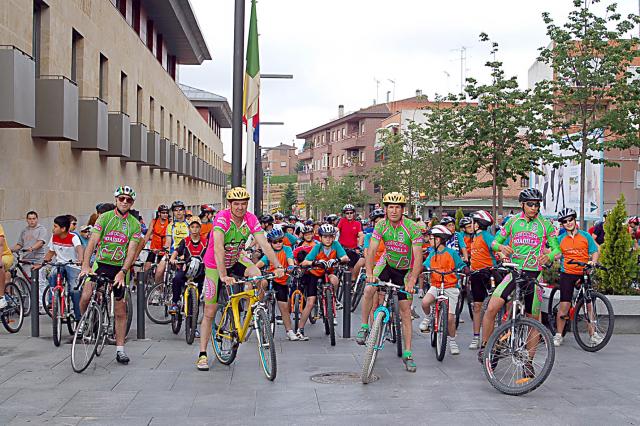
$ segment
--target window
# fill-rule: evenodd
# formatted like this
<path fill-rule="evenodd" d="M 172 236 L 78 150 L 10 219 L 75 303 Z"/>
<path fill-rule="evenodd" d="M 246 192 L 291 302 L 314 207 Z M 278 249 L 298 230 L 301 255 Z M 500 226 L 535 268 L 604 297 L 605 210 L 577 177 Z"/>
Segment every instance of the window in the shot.
<path fill-rule="evenodd" d="M 35 0 L 33 6 L 33 21 L 32 44 L 32 55 L 34 59 L 35 65 L 35 74 L 36 78 L 40 76 L 40 67 L 41 45 L 42 24 L 42 20 L 43 10 L 46 6 L 39 0 Z"/>
<path fill-rule="evenodd" d="M 169 114 L 169 141 L 172 142 L 173 142 L 173 115 L 171 114 Z"/>
<path fill-rule="evenodd" d="M 162 34 L 157 34 L 156 51 L 156 57 L 162 64 L 162 53 L 163 49 L 162 45 L 163 41 L 163 37 Z"/>
<path fill-rule="evenodd" d="M 374 182 L 373 191 L 375 193 L 379 193 L 381 192 L 381 188 L 379 184 L 375 183 Z"/>
<path fill-rule="evenodd" d="M 363 120 L 361 123 L 360 121 L 360 133 L 363 134 L 364 134 L 365 130 L 365 124 Z"/>
<path fill-rule="evenodd" d="M 342 138 L 344 139 L 346 135 L 346 128 L 343 127 L 342 130 Z"/>
<path fill-rule="evenodd" d="M 151 131 L 155 130 L 155 101 L 153 97 L 150 97 L 149 108 L 149 130 Z"/>
<path fill-rule="evenodd" d="M 73 28 L 72 33 L 71 63 L 71 80 L 77 83 L 82 73 L 82 45 L 83 37 Z"/>
<path fill-rule="evenodd" d="M 165 110 L 163 106 L 161 106 L 160 109 L 160 134 L 163 139 L 165 136 Z"/>
<path fill-rule="evenodd" d="M 103 100 L 107 100 L 108 94 L 108 59 L 104 55 L 100 54 L 99 77 L 99 98 Z"/>
<path fill-rule="evenodd" d="M 280 162 L 280 167 L 287 167 L 287 162 L 283 161 Z"/>
<path fill-rule="evenodd" d="M 529 179 L 527 178 L 522 177 L 520 181 L 520 187 L 523 188 L 528 188 L 529 186 Z"/>
<path fill-rule="evenodd" d="M 143 117 L 142 119 L 143 107 L 143 89 L 139 86 L 137 86 L 137 92 L 136 113 L 136 122 L 141 123 L 142 123 Z"/>
<path fill-rule="evenodd" d="M 175 143 L 179 146 L 180 146 L 180 137 L 181 129 L 180 120 L 177 120 L 176 133 L 176 139 Z"/>
<path fill-rule="evenodd" d="M 126 0 L 116 0 L 116 6 L 124 18 L 125 16 L 126 18 Z"/>
<path fill-rule="evenodd" d="M 123 72 L 121 72 L 120 81 L 120 111 L 124 113 L 128 112 L 127 111 L 127 75 Z"/>
<path fill-rule="evenodd" d="M 149 50 L 153 52 L 154 42 L 154 38 L 153 34 L 154 26 L 153 20 L 147 20 L 147 39 L 146 43 Z"/>
<path fill-rule="evenodd" d="M 140 33 L 140 19 L 141 13 L 140 0 L 133 0 L 132 4 L 133 18 L 133 27 L 135 32 L 139 35 Z"/>

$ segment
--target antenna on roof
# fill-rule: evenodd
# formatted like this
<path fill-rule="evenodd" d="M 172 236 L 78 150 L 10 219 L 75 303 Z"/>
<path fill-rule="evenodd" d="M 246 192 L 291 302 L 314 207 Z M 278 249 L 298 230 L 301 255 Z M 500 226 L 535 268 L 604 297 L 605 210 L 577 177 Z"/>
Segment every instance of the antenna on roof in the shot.
<path fill-rule="evenodd" d="M 380 80 L 378 80 L 374 75 L 374 80 L 376 84 L 376 95 L 375 99 L 373 103 L 374 105 L 377 104 L 379 96 L 379 90 Z"/>

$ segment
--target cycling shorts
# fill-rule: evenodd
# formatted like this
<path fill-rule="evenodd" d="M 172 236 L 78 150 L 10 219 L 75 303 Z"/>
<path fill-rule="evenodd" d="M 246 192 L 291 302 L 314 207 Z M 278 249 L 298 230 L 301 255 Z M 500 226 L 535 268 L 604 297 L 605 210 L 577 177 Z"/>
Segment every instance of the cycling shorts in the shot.
<path fill-rule="evenodd" d="M 149 263 L 155 263 L 156 259 L 156 257 L 159 257 L 153 251 L 149 251 L 147 255 L 146 262 Z M 158 260 L 160 260 L 159 258 Z"/>
<path fill-rule="evenodd" d="M 525 305 L 525 312 L 532 315 L 533 317 L 538 318 L 540 314 L 540 309 L 542 302 L 542 291 L 536 284 L 540 271 L 524 271 L 524 276 L 527 280 L 526 284 L 523 285 L 521 289 L 525 295 L 524 299 Z M 516 283 L 513 278 L 513 274 L 509 273 L 496 288 L 493 293 L 492 297 L 500 297 L 506 302 L 508 298 L 515 289 Z"/>
<path fill-rule="evenodd" d="M 469 278 L 471 286 L 472 297 L 474 302 L 483 302 L 488 294 L 488 290 L 491 285 L 491 278 L 493 275 L 495 283 L 501 283 L 502 277 L 499 272 L 488 269 L 481 269 L 471 274 Z"/>
<path fill-rule="evenodd" d="M 272 287 L 275 292 L 276 300 L 276 301 L 281 302 L 287 302 L 289 298 L 289 286 L 286 284 L 278 284 L 274 283 Z"/>
<path fill-rule="evenodd" d="M 95 274 L 104 274 L 112 281 L 114 280 L 116 275 L 121 271 L 122 267 L 117 265 L 113 265 L 102 263 L 97 263 L 97 267 L 95 270 Z M 117 287 L 114 284 L 113 288 L 113 292 L 115 300 L 122 300 L 125 294 L 125 286 Z"/>
<path fill-rule="evenodd" d="M 207 268 L 205 270 L 204 287 L 203 285 L 204 300 L 206 305 L 216 304 L 218 302 L 218 298 L 221 288 L 221 282 L 218 270 L 215 268 Z M 241 257 L 236 263 L 229 268 L 227 268 L 227 276 L 231 276 L 244 277 L 247 268 L 254 265 L 249 260 Z"/>
<path fill-rule="evenodd" d="M 388 265 L 378 271 L 374 270 L 374 275 L 381 281 L 391 282 L 392 283 L 400 286 L 404 286 L 408 277 L 410 270 L 400 270 L 392 267 Z M 403 292 L 398 291 L 397 293 L 399 301 L 404 300 L 413 300 L 412 295 L 409 295 Z"/>
<path fill-rule="evenodd" d="M 574 290 L 580 283 L 583 277 L 582 275 L 573 274 L 569 274 L 561 272 L 559 277 L 560 297 L 560 302 L 571 302 L 573 296 Z"/>
<path fill-rule="evenodd" d="M 2 264 L 4 267 L 6 271 L 8 271 L 12 265 L 14 261 L 14 258 L 12 254 L 2 255 Z"/>
<path fill-rule="evenodd" d="M 453 287 L 455 288 L 445 288 L 444 291 L 445 296 L 448 298 L 448 313 L 454 315 L 456 314 L 456 308 L 460 292 L 460 289 Z M 426 293 L 431 295 L 437 299 L 438 295 L 439 288 L 432 285 Z"/>
<path fill-rule="evenodd" d="M 353 268 L 361 257 L 360 255 L 356 253 L 355 249 L 345 249 L 346 253 L 349 258 L 349 268 Z"/>
<path fill-rule="evenodd" d="M 307 298 L 310 297 L 317 297 L 317 284 L 319 278 L 311 274 L 305 273 L 301 278 L 301 284 L 303 291 Z"/>

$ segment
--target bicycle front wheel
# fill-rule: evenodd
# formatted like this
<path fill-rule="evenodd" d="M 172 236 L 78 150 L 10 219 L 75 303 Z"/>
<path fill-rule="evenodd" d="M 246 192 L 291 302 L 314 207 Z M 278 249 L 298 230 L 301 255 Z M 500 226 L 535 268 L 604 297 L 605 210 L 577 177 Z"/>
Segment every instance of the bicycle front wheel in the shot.
<path fill-rule="evenodd" d="M 549 330 L 539 322 L 530 318 L 517 318 L 498 327 L 492 334 L 483 353 L 482 364 L 486 377 L 493 387 L 503 393 L 510 395 L 522 395 L 532 391 L 541 385 L 550 374 L 555 358 L 555 350 Z"/>
<path fill-rule="evenodd" d="M 7 301 L 7 306 L 0 314 L 1 320 L 7 331 L 11 333 L 16 333 L 20 330 L 24 320 L 22 294 L 16 285 L 12 283 L 7 283 L 5 287 L 5 298 Z"/>
<path fill-rule="evenodd" d="M 547 318 L 550 331 L 552 335 L 555 335 L 557 331 L 557 316 L 559 308 L 560 300 L 560 294 L 559 287 L 554 287 L 551 291 L 548 302 L 547 314 Z M 566 320 L 562 335 L 565 336 L 571 326 L 569 321 Z"/>
<path fill-rule="evenodd" d="M 125 336 L 128 335 L 131 328 L 133 316 L 133 301 L 131 291 L 127 285 L 125 292 L 126 316 L 127 314 L 126 327 Z"/>
<path fill-rule="evenodd" d="M 62 327 L 62 319 L 63 315 L 61 301 L 61 294 L 59 288 L 54 288 L 52 295 L 52 322 L 53 342 L 56 347 L 60 346 L 61 341 Z"/>
<path fill-rule="evenodd" d="M 171 301 L 170 293 L 166 291 L 164 282 L 157 284 L 149 290 L 146 296 L 145 307 L 145 312 L 151 321 L 157 324 L 169 324 L 171 321 L 171 316 L 168 311 Z"/>
<path fill-rule="evenodd" d="M 399 302 L 397 296 L 398 295 L 394 295 L 393 316 L 393 326 L 395 329 L 395 334 L 394 332 L 396 347 L 396 352 L 398 357 L 402 357 L 403 351 L 402 328 L 399 306 Z"/>
<path fill-rule="evenodd" d="M 221 314 L 219 310 L 217 315 L 221 316 L 219 320 L 214 322 L 217 324 L 217 328 L 212 329 L 211 341 L 217 360 L 225 365 L 229 365 L 235 360 L 239 343 L 235 334 L 234 320 L 231 313 L 231 309 L 223 309 Z"/>
<path fill-rule="evenodd" d="M 298 292 L 296 292 L 293 299 L 293 309 L 292 309 L 294 321 L 294 331 L 298 330 L 302 311 L 301 306 L 302 305 L 301 294 Z"/>
<path fill-rule="evenodd" d="M 94 305 L 90 305 L 82 316 L 78 325 L 78 330 L 74 335 L 71 351 L 71 362 L 73 370 L 77 373 L 80 373 L 88 367 L 96 353 L 102 330 L 101 316 L 98 307 Z"/>
<path fill-rule="evenodd" d="M 196 295 L 196 291 L 194 288 L 190 287 L 187 292 L 186 302 L 185 304 L 186 308 L 185 327 L 185 337 L 187 344 L 191 345 L 195 338 L 195 332 L 197 327 L 198 311 L 198 300 Z"/>
<path fill-rule="evenodd" d="M 336 346 L 335 327 L 334 323 L 333 298 L 333 293 L 329 290 L 325 291 L 326 310 L 327 314 L 325 324 L 328 328 L 330 338 L 330 342 L 331 346 Z"/>
<path fill-rule="evenodd" d="M 436 318 L 437 324 L 436 343 L 435 347 L 436 357 L 438 361 L 443 361 L 446 351 L 447 342 L 448 312 L 448 304 L 443 300 L 438 302 L 438 317 Z"/>
<path fill-rule="evenodd" d="M 257 332 L 258 350 L 260 360 L 264 373 L 268 380 L 272 381 L 275 380 L 277 372 L 277 362 L 275 346 L 273 336 L 270 330 L 269 323 L 266 313 L 263 309 L 258 309 L 255 313 L 255 323 Z"/>
<path fill-rule="evenodd" d="M 368 384 L 372 378 L 372 373 L 379 349 L 382 349 L 382 343 L 384 331 L 384 319 L 385 315 L 384 312 L 378 312 L 375 319 L 366 343 L 366 349 L 361 374 L 361 380 L 363 384 Z"/>
<path fill-rule="evenodd" d="M 572 328 L 576 341 L 583 350 L 591 352 L 595 352 L 605 347 L 608 343 L 613 333 L 615 318 L 612 306 L 607 297 L 596 291 L 592 291 L 590 300 L 588 301 L 583 297 L 578 300 L 575 307 L 572 322 Z"/>
<path fill-rule="evenodd" d="M 52 317 L 51 307 L 52 293 L 52 288 L 48 285 L 47 284 L 42 294 L 41 303 L 44 310 L 49 317 Z"/>
<path fill-rule="evenodd" d="M 31 303 L 30 288 L 26 280 L 18 276 L 13 279 L 13 284 L 17 287 L 20 292 L 22 297 L 23 313 L 24 316 L 29 316 L 31 309 Z"/>
<path fill-rule="evenodd" d="M 357 279 L 355 283 L 354 288 L 351 295 L 352 300 L 351 301 L 351 312 L 355 312 L 362 298 L 364 290 L 366 283 L 366 275 L 360 274 Z"/>

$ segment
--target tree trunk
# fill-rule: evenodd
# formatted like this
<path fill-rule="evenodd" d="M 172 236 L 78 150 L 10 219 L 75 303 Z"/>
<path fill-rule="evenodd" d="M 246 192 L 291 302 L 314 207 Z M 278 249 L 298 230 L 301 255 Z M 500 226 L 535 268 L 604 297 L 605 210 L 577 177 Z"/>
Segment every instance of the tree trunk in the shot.
<path fill-rule="evenodd" d="M 580 194 L 579 201 L 580 205 L 579 214 L 581 226 L 581 229 L 586 229 L 585 210 L 584 200 L 585 200 L 586 167 L 586 156 L 588 148 L 586 129 L 583 126 L 582 139 L 582 143 L 580 165 Z"/>
<path fill-rule="evenodd" d="M 498 212 L 499 214 L 504 216 L 504 188 L 502 187 L 501 186 L 498 190 Z"/>

